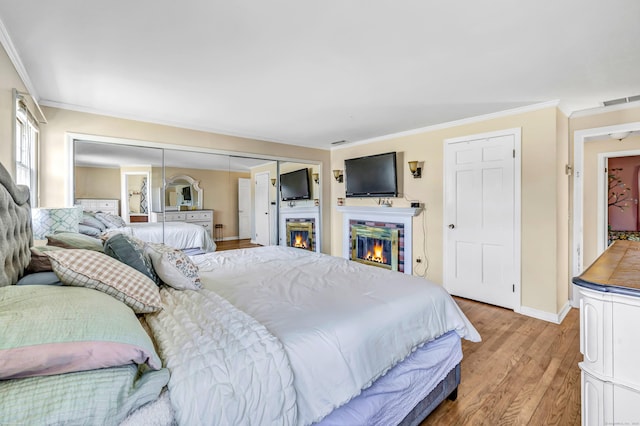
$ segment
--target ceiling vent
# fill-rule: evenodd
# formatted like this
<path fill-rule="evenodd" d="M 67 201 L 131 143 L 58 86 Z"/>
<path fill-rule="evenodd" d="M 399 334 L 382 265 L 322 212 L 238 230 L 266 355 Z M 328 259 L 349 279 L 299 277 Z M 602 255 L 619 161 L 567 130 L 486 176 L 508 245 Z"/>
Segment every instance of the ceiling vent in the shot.
<path fill-rule="evenodd" d="M 335 146 L 340 145 L 347 143 L 347 141 L 345 140 L 341 140 L 339 141 L 331 142 L 331 145 Z"/>
<path fill-rule="evenodd" d="M 636 101 L 640 101 L 640 95 L 635 95 L 637 96 L 626 97 L 612 100 L 606 101 L 603 102 L 603 106 L 608 106 L 622 104 L 628 103 Z"/>

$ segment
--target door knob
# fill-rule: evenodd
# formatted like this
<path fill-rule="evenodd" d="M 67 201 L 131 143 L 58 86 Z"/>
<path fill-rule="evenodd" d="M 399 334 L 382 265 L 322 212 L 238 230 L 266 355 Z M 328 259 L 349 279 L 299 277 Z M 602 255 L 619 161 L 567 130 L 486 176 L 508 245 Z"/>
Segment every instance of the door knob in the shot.
<path fill-rule="evenodd" d="M 451 229 L 454 229 L 455 227 L 455 225 L 454 224 L 450 224 L 447 226 Z"/>

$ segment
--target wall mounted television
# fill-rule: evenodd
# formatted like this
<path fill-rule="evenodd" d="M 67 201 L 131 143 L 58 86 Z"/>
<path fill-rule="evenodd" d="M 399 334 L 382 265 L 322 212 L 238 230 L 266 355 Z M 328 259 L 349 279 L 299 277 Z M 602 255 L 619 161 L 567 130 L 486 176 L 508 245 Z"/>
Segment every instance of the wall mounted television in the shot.
<path fill-rule="evenodd" d="M 306 200 L 311 198 L 310 189 L 310 182 L 308 168 L 298 170 L 281 174 L 280 177 L 280 189 L 282 202 L 283 201 Z"/>
<path fill-rule="evenodd" d="M 397 197 L 398 193 L 396 159 L 396 152 L 389 152 L 381 154 L 355 158 L 345 160 L 345 183 L 346 197 Z"/>

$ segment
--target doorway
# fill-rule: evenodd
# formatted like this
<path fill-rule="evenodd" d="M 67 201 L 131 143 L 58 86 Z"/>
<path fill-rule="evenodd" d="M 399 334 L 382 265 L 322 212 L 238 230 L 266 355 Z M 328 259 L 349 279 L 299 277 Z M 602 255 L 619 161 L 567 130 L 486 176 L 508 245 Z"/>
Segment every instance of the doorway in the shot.
<path fill-rule="evenodd" d="M 599 200 L 598 205 L 601 211 L 602 223 L 598 223 L 598 253 L 602 252 L 616 240 L 640 240 L 639 188 L 640 184 L 640 151 L 624 151 L 618 152 L 602 153 L 598 155 L 598 170 L 602 170 L 600 177 L 598 196 Z"/>
<path fill-rule="evenodd" d="M 590 151 L 609 152 L 614 156 L 635 155 L 637 150 L 637 134 L 640 130 L 640 122 L 634 122 L 603 127 L 580 130 L 574 132 L 573 173 L 573 212 L 571 261 L 572 265 L 571 276 L 579 276 L 598 256 L 606 247 L 607 237 L 607 227 L 605 195 L 606 179 L 603 172 L 599 174 L 597 170 L 603 171 L 605 167 L 605 162 L 598 163 L 590 159 Z M 614 145 L 620 147 L 620 141 L 612 139 L 611 134 L 626 132 L 630 134 L 624 141 L 629 152 L 625 151 L 615 151 Z M 570 295 L 574 306 L 578 305 L 573 295 L 573 286 L 569 278 Z M 601 150 L 593 147 L 604 143 L 607 148 Z M 592 175 L 597 174 L 597 178 Z"/>
<path fill-rule="evenodd" d="M 148 222 L 149 220 L 151 194 L 150 193 L 151 184 L 150 179 L 151 173 L 148 171 L 121 171 L 121 216 L 125 222 L 129 223 L 136 222 Z M 147 169 L 151 170 L 150 165 Z"/>
<path fill-rule="evenodd" d="M 521 134 L 519 128 L 504 131 L 445 140 L 444 231 L 444 286 L 451 294 L 516 310 L 520 309 L 520 156 Z"/>

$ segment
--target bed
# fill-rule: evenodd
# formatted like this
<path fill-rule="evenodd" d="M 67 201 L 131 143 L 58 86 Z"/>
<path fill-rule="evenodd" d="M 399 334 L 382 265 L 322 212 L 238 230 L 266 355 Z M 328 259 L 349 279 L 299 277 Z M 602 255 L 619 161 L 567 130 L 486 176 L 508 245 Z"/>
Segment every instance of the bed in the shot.
<path fill-rule="evenodd" d="M 115 228 L 115 230 L 126 233 L 147 242 L 163 243 L 179 249 L 199 249 L 205 252 L 212 252 L 216 250 L 216 245 L 206 229 L 199 225 L 185 222 L 158 222 L 156 223 L 132 223 L 123 227 Z"/>
<path fill-rule="evenodd" d="M 160 287 L 133 264 L 142 260 L 134 255 L 118 260 L 92 250 L 56 250 L 50 256 L 55 275 L 63 285 L 23 285 L 30 260 L 31 230 L 27 191 L 12 184 L 5 169 L 0 169 L 0 230 L 7 240 L 0 240 L 3 268 L 0 277 L 0 382 L 0 418 L 11 423 L 66 423 L 138 425 L 155 421 L 159 424 L 274 424 L 284 425 L 393 424 L 416 425 L 446 397 L 454 398 L 460 380 L 461 338 L 479 342 L 480 336 L 444 289 L 423 279 L 294 248 L 272 247 L 218 252 L 189 257 L 179 250 L 157 244 L 144 249 L 160 279 Z M 48 359 L 56 350 L 63 350 L 58 363 L 25 366 L 26 359 L 39 357 L 44 347 Z M 105 355 L 99 362 L 81 357 L 82 350 Z M 69 327 L 71 314 L 75 325 L 61 341 L 58 327 Z M 110 348 L 98 352 L 87 344 Z M 70 357 L 75 359 L 71 366 L 62 362 Z M 126 330 L 127 338 L 115 335 Z"/>
<path fill-rule="evenodd" d="M 216 245 L 209 233 L 204 227 L 193 223 L 168 221 L 164 222 L 132 223 L 128 224 L 120 217 L 108 212 L 96 212 L 84 210 L 79 223 L 79 232 L 93 237 L 99 237 L 105 233 L 123 232 L 147 242 L 158 243 L 163 243 L 182 250 L 191 249 L 198 249 L 208 253 L 216 250 Z"/>

